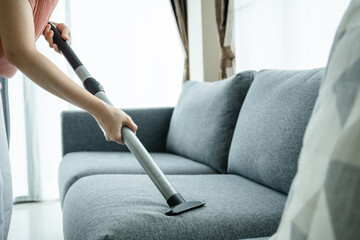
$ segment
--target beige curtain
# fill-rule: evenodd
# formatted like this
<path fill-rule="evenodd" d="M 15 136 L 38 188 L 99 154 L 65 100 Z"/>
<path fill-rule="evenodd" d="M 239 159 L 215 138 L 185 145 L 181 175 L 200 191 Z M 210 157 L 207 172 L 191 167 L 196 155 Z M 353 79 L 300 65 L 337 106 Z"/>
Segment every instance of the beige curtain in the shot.
<path fill-rule="evenodd" d="M 234 74 L 233 65 L 233 60 L 236 58 L 231 48 L 232 35 L 233 11 L 233 0 L 215 0 L 216 23 L 218 32 L 219 41 L 221 52 L 220 66 L 219 75 L 219 79 L 224 79 L 233 75 Z"/>
<path fill-rule="evenodd" d="M 177 24 L 182 42 L 184 51 L 185 59 L 184 66 L 183 81 L 185 81 L 189 80 L 189 52 L 187 22 L 187 7 L 186 0 L 170 0 L 174 14 Z"/>

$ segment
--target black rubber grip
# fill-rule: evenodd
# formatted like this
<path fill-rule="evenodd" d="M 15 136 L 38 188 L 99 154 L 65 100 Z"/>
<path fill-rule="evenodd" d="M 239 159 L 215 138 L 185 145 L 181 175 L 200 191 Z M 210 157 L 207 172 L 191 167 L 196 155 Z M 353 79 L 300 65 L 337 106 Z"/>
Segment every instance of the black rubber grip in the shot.
<path fill-rule="evenodd" d="M 76 69 L 76 68 L 82 65 L 83 65 L 71 48 L 68 44 L 64 39 L 62 39 L 60 30 L 53 24 L 50 22 L 48 23 L 51 25 L 51 29 L 54 33 L 53 38 L 54 43 L 57 44 L 57 45 L 59 49 L 65 57 L 70 64 L 75 71 Z"/>
<path fill-rule="evenodd" d="M 104 90 L 102 86 L 98 81 L 91 77 L 88 77 L 83 83 L 84 88 L 92 94 L 94 95 L 99 92 Z"/>
<path fill-rule="evenodd" d="M 171 208 L 183 203 L 185 203 L 185 201 L 182 196 L 178 193 L 176 193 L 170 197 L 167 201 L 167 202 L 170 207 Z"/>

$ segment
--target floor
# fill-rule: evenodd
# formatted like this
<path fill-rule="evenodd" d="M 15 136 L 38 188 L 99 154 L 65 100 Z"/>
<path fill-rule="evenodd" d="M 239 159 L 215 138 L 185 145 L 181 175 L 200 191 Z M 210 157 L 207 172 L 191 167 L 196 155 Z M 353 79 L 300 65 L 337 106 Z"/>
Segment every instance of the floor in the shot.
<path fill-rule="evenodd" d="M 63 240 L 62 223 L 62 214 L 60 205 L 59 201 L 45 201 L 47 202 L 18 204 L 13 206 L 13 212 L 8 239 L 9 240 Z"/>

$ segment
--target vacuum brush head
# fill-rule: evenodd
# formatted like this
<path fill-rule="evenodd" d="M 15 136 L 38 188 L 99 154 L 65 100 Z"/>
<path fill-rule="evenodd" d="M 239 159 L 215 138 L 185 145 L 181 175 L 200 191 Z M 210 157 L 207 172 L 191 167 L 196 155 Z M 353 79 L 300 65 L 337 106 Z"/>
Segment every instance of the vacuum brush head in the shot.
<path fill-rule="evenodd" d="M 205 203 L 198 201 L 192 201 L 186 202 L 179 193 L 176 193 L 167 200 L 167 202 L 170 207 L 170 208 L 165 214 L 170 216 L 177 215 L 190 210 L 197 208 L 199 208 L 205 205 Z"/>

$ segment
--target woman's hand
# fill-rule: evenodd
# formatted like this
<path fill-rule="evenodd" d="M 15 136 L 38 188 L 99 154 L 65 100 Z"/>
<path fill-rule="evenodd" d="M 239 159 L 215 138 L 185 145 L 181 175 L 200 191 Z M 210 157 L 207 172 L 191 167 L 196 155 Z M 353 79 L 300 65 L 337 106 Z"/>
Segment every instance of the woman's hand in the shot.
<path fill-rule="evenodd" d="M 50 23 L 49 25 L 48 23 L 43 32 L 43 34 L 48 43 L 50 48 L 54 48 L 55 51 L 59 53 L 61 53 L 60 52 L 57 45 L 53 42 L 53 37 L 54 33 L 51 29 Z M 61 23 L 60 24 L 52 22 L 60 31 L 62 34 L 62 38 L 67 41 L 70 46 L 71 44 L 71 35 L 70 31 L 65 24 Z"/>
<path fill-rule="evenodd" d="M 124 144 L 122 137 L 121 130 L 123 126 L 127 126 L 129 128 L 136 134 L 137 126 L 132 120 L 130 116 L 129 116 L 121 110 L 118 109 L 106 104 L 106 105 L 101 114 L 100 112 L 98 116 L 94 116 L 103 131 L 106 139 L 108 141 L 114 141 L 121 144 Z"/>

